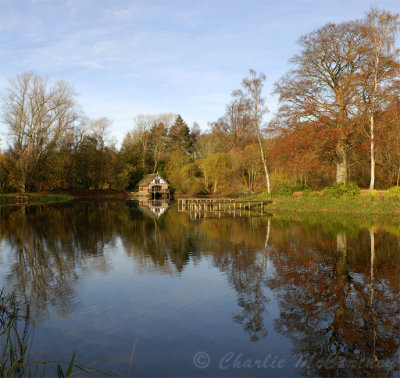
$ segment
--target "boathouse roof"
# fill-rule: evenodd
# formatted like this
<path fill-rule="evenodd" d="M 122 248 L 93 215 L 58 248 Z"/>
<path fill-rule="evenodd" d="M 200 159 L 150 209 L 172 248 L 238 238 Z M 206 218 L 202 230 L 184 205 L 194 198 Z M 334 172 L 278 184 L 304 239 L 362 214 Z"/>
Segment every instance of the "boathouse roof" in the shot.
<path fill-rule="evenodd" d="M 149 174 L 145 176 L 141 179 L 137 185 L 140 186 L 145 186 L 149 185 L 152 180 L 158 176 L 157 172 L 152 174 Z"/>
<path fill-rule="evenodd" d="M 145 176 L 141 179 L 137 185 L 138 186 L 148 186 L 156 177 L 160 177 L 162 180 L 162 177 L 157 173 L 153 173 Z"/>

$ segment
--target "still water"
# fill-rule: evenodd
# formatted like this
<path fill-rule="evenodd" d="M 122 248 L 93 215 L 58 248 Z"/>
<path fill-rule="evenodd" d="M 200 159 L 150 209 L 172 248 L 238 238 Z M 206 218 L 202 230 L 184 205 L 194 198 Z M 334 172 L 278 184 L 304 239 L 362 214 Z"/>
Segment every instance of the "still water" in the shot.
<path fill-rule="evenodd" d="M 400 315 L 400 221 L 396 219 L 369 219 L 352 217 L 279 214 L 272 216 L 225 214 L 199 219 L 177 209 L 176 204 L 157 206 L 158 210 L 132 202 L 107 202 L 76 201 L 59 205 L 6 207 L 0 209 L 0 283 L 30 307 L 30 347 L 32 360 L 68 360 L 75 348 L 79 362 L 95 367 L 115 376 L 268 376 L 399 375 Z"/>

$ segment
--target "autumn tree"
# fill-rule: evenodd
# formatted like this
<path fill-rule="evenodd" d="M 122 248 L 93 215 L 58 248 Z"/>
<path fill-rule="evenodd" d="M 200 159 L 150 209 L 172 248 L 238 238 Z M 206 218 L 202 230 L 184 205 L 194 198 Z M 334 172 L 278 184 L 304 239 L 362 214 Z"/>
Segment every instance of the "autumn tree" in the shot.
<path fill-rule="evenodd" d="M 231 158 L 232 172 L 235 179 L 231 184 L 233 186 L 235 182 L 239 182 L 248 190 L 253 193 L 258 189 L 259 189 L 263 181 L 263 167 L 259 157 L 260 153 L 258 144 L 249 144 L 243 149 L 232 149 L 230 153 Z"/>
<path fill-rule="evenodd" d="M 186 166 L 191 163 L 191 158 L 184 152 L 180 148 L 171 152 L 168 163 L 167 162 L 166 169 L 167 179 L 171 185 L 173 189 L 180 191 L 184 190 L 183 189 L 180 173 L 182 169 Z"/>
<path fill-rule="evenodd" d="M 226 185 L 226 178 L 229 173 L 230 169 L 230 159 L 228 154 L 224 153 L 217 153 L 210 156 L 201 161 L 201 169 L 203 173 L 204 179 L 204 184 L 207 191 L 211 191 L 216 194 Z"/>
<path fill-rule="evenodd" d="M 376 156 L 380 163 L 377 170 L 381 173 L 376 177 L 379 179 L 379 183 L 387 187 L 395 185 L 400 186 L 400 99 L 396 99 L 386 108 L 384 112 L 379 112 L 374 115 L 376 123 L 383 126 L 376 129 L 374 141 L 375 141 L 377 147 L 376 152 Z"/>
<path fill-rule="evenodd" d="M 358 86 L 356 78 L 365 62 L 365 36 L 361 33 L 360 22 L 356 21 L 337 24 L 329 24 L 300 38 L 299 43 L 301 51 L 293 57 L 290 62 L 295 65 L 294 69 L 284 76 L 275 86 L 275 91 L 279 96 L 281 105 L 279 115 L 287 119 L 287 123 L 294 128 L 300 128 L 309 123 L 318 124 L 320 128 L 327 128 L 336 142 L 335 154 L 336 158 L 336 182 L 341 183 L 347 183 L 348 173 L 348 153 L 352 145 L 352 137 L 355 131 L 352 117 L 357 113 L 356 102 Z"/>

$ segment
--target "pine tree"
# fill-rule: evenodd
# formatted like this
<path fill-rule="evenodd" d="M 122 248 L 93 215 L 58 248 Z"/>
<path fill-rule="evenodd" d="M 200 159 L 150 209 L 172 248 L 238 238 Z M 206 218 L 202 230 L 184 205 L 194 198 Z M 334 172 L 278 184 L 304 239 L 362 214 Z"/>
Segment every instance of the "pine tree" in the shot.
<path fill-rule="evenodd" d="M 171 150 L 181 149 L 183 151 L 187 154 L 191 154 L 193 149 L 193 138 L 190 129 L 180 115 L 178 115 L 174 123 L 171 127 L 169 133 L 169 138 Z"/>

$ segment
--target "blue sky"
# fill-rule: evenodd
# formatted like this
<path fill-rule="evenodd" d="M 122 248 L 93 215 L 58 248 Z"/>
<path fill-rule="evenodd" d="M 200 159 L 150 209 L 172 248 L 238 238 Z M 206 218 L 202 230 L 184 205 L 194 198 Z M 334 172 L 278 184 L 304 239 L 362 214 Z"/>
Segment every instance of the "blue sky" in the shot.
<path fill-rule="evenodd" d="M 178 112 L 190 125 L 195 120 L 206 130 L 207 122 L 217 119 L 222 113 L 233 89 L 237 89 L 251 67 L 267 75 L 266 92 L 271 116 L 277 105 L 277 100 L 270 95 L 274 82 L 291 68 L 287 61 L 297 50 L 296 42 L 300 36 L 330 22 L 338 22 L 362 17 L 372 6 L 400 13 L 400 0 L 324 0 L 274 0 L 167 0 L 128 1 L 112 0 L 0 0 L 0 89 L 7 87 L 7 79 L 25 71 L 33 70 L 52 79 L 63 79 L 71 83 L 79 94 L 78 100 L 88 117 L 106 116 L 113 120 L 112 132 L 120 142 L 124 134 L 133 127 L 132 118 L 139 113 Z"/>

